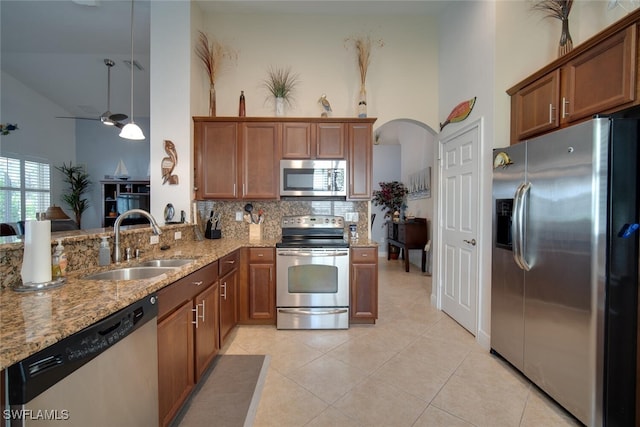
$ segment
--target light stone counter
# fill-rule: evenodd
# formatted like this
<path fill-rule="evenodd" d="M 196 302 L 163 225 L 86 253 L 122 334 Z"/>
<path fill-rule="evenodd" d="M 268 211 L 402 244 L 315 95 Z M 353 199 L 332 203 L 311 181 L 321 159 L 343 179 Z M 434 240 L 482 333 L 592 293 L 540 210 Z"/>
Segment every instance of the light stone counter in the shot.
<path fill-rule="evenodd" d="M 275 247 L 276 240 L 267 240 L 256 242 L 250 242 L 246 239 L 224 239 L 185 242 L 161 253 L 142 257 L 139 261 L 123 262 L 118 266 L 113 264 L 109 267 L 94 267 L 68 273 L 66 282 L 62 287 L 41 292 L 20 293 L 7 288 L 0 291 L 0 370 L 5 368 L 55 343 L 162 288 L 241 247 Z M 197 258 L 194 262 L 150 279 L 125 281 L 95 281 L 81 279 L 86 275 L 98 271 L 127 266 L 133 266 L 142 261 L 156 258 Z"/>

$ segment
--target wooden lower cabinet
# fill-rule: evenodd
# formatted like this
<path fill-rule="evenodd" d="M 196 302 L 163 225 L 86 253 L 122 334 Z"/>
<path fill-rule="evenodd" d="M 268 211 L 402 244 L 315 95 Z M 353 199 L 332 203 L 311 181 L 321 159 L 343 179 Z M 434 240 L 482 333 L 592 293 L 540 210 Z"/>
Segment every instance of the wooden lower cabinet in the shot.
<path fill-rule="evenodd" d="M 271 248 L 248 248 L 246 254 L 247 261 L 245 265 L 246 277 L 242 278 L 240 295 L 242 299 L 240 305 L 241 310 L 240 321 L 245 324 L 275 324 L 276 318 L 276 282 L 275 249 Z"/>
<path fill-rule="evenodd" d="M 375 323 L 378 316 L 378 254 L 377 247 L 358 247 L 351 249 L 350 276 L 350 323 Z"/>
<path fill-rule="evenodd" d="M 240 250 L 237 250 L 232 253 L 220 259 L 220 277 L 219 281 L 220 285 L 219 308 L 220 330 L 219 336 L 220 342 L 220 348 L 222 348 L 226 340 L 231 332 L 238 323 L 238 289 L 239 275 L 238 270 L 240 262 Z"/>
<path fill-rule="evenodd" d="M 218 274 L 218 262 L 214 262 L 158 291 L 158 330 L 157 334 L 158 350 L 159 421 L 163 427 L 170 424 L 202 375 L 219 351 L 219 316 L 218 303 L 219 295 Z"/>
<path fill-rule="evenodd" d="M 187 301 L 175 311 L 158 323 L 158 361 L 159 375 L 158 379 L 159 395 L 159 419 L 162 426 L 168 426 L 195 385 L 194 367 L 193 328 L 193 322 L 192 302 Z"/>
<path fill-rule="evenodd" d="M 219 288 L 218 281 L 197 295 L 194 301 L 194 305 L 196 321 L 195 330 L 195 370 L 196 378 L 199 379 L 217 354 L 220 348 L 218 338 L 220 329 L 219 324 Z"/>

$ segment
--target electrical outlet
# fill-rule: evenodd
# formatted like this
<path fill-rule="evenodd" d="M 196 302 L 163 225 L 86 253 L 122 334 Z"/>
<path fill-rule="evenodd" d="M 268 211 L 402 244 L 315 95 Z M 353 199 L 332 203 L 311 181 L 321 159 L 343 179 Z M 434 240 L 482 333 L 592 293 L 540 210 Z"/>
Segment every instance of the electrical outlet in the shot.
<path fill-rule="evenodd" d="M 157 235 L 151 235 L 150 238 L 150 243 L 151 245 L 160 243 L 159 242 L 159 236 Z"/>
<path fill-rule="evenodd" d="M 241 211 L 236 211 L 235 214 L 235 220 L 238 221 L 243 221 L 243 212 Z"/>
<path fill-rule="evenodd" d="M 181 239 L 181 231 L 178 231 L 174 232 L 174 240 L 178 240 Z"/>

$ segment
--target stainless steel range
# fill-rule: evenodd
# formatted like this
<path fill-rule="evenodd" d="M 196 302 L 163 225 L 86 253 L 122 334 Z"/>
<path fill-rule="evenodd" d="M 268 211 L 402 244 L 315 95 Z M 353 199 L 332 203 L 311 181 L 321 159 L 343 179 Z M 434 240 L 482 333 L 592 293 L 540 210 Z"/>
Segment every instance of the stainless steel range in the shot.
<path fill-rule="evenodd" d="M 344 218 L 337 216 L 315 215 L 317 216 L 287 216 L 282 219 L 282 241 L 276 244 L 277 258 L 276 262 L 277 274 L 277 329 L 347 329 L 349 325 L 349 244 L 345 239 Z"/>

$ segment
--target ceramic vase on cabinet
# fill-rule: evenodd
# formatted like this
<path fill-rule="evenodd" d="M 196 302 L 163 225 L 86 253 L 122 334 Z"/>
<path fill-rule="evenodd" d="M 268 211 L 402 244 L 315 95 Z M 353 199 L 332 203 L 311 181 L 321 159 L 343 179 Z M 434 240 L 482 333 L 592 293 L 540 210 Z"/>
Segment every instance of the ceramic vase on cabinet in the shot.
<path fill-rule="evenodd" d="M 358 117 L 361 118 L 366 118 L 367 116 L 367 107 L 366 90 L 364 86 L 365 85 L 361 86 L 361 87 L 358 99 Z"/>
<path fill-rule="evenodd" d="M 214 84 L 211 84 L 209 90 L 209 116 L 214 117 L 216 116 L 216 93 Z"/>
<path fill-rule="evenodd" d="M 285 115 L 284 110 L 284 98 L 280 97 L 276 97 L 275 100 L 275 114 L 277 117 L 281 117 Z"/>
<path fill-rule="evenodd" d="M 572 39 L 569 30 L 569 23 L 568 19 L 561 19 L 562 25 L 561 35 L 558 50 L 558 56 L 560 57 L 571 51 L 573 47 Z"/>

